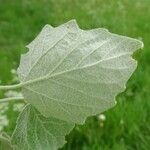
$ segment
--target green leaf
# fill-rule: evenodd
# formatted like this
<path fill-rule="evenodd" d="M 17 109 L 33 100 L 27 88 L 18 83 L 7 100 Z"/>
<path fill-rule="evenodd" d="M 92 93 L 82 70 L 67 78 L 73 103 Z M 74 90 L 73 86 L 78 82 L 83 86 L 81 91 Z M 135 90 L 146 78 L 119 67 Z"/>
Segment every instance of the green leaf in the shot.
<path fill-rule="evenodd" d="M 0 136 L 0 150 L 13 150 L 13 149 L 10 142 L 10 137 L 8 135 L 4 134 L 3 134 L 1 135 Z"/>
<path fill-rule="evenodd" d="M 125 84 L 135 69 L 137 65 L 136 61 L 130 58 L 134 51 L 142 47 L 143 43 L 138 40 L 110 33 L 105 29 L 97 29 L 85 31 L 80 29 L 77 24 L 76 21 L 72 20 L 58 27 L 54 28 L 47 25 L 33 42 L 27 46 L 29 48 L 29 52 L 21 57 L 21 61 L 18 70 L 18 74 L 21 81 L 24 96 L 26 100 L 34 106 L 46 117 L 52 117 L 71 122 L 82 124 L 88 116 L 94 115 L 102 112 L 115 105 L 115 96 L 125 90 Z"/>
<path fill-rule="evenodd" d="M 64 121 L 59 120 L 52 117 L 48 118 L 43 117 L 34 107 L 29 104 L 28 104 L 20 115 L 18 119 L 16 128 L 12 136 L 12 144 L 16 147 L 13 149 L 18 150 L 56 150 L 61 147 L 65 144 L 65 135 L 69 133 L 73 128 L 75 126 L 71 123 L 68 123 Z"/>
<path fill-rule="evenodd" d="M 23 95 L 27 102 L 31 104 L 27 106 L 18 119 L 17 126 L 12 138 L 13 144 L 16 144 L 17 150 L 21 149 L 25 150 L 30 149 L 34 150 L 39 149 L 50 149 L 54 150 L 62 146 L 64 142 L 64 137 L 73 127 L 75 123 L 79 124 L 83 124 L 88 116 L 94 115 L 102 112 L 112 107 L 116 104 L 115 99 L 116 95 L 125 90 L 125 85 L 128 80 L 136 68 L 137 64 L 135 60 L 132 57 L 133 52 L 143 46 L 143 43 L 135 39 L 110 33 L 108 30 L 100 28 L 86 31 L 79 28 L 75 20 L 72 20 L 55 28 L 48 25 L 46 25 L 36 39 L 28 45 L 29 51 L 28 53 L 22 55 L 20 65 L 18 69 L 18 73 L 22 88 Z M 53 123 L 57 124 L 54 127 Z"/>

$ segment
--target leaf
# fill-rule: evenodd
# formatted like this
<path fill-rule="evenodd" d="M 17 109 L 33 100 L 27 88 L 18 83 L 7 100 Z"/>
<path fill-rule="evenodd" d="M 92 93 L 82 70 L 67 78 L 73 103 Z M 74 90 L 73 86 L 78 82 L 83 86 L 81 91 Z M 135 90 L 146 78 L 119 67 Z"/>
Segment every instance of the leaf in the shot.
<path fill-rule="evenodd" d="M 124 91 L 126 83 L 136 68 L 137 64 L 135 60 L 131 57 L 134 51 L 142 47 L 143 43 L 135 39 L 110 33 L 108 30 L 100 28 L 86 31 L 79 28 L 75 20 L 72 20 L 55 28 L 48 25 L 45 26 L 37 38 L 27 46 L 29 48 L 29 52 L 21 56 L 20 66 L 17 71 L 21 83 L 23 95 L 27 102 L 31 104 L 26 107 L 18 119 L 17 126 L 12 137 L 13 144 L 15 144 L 17 149 L 30 149 L 34 150 L 39 149 L 56 149 L 62 146 L 64 142 L 64 137 L 73 127 L 75 123 L 79 124 L 83 124 L 88 116 L 94 115 L 102 112 L 114 106 L 116 102 L 115 101 L 116 95 L 123 91 Z M 57 125 L 53 127 L 53 121 Z"/>
<path fill-rule="evenodd" d="M 72 130 L 74 126 L 72 123 L 68 123 L 64 121 L 59 120 L 52 117 L 48 118 L 43 117 L 34 107 L 29 104 L 28 104 L 20 115 L 18 119 L 16 128 L 12 136 L 12 144 L 15 145 L 15 150 L 55 150 L 61 147 L 65 144 L 65 140 L 64 136 L 70 132 L 70 130 Z"/>
<path fill-rule="evenodd" d="M 26 100 L 34 106 L 46 117 L 52 117 L 71 122 L 82 124 L 88 116 L 94 115 L 102 112 L 115 105 L 115 96 L 125 90 L 125 84 L 135 69 L 137 65 L 136 61 L 132 59 L 131 55 L 132 55 L 134 51 L 142 47 L 142 42 L 131 38 L 110 33 L 105 29 L 97 29 L 85 31 L 80 29 L 75 21 L 73 20 L 55 28 L 46 25 L 37 38 L 32 43 L 27 46 L 29 48 L 29 52 L 21 56 L 21 61 L 18 70 L 18 74 L 21 81 L 23 93 Z"/>
<path fill-rule="evenodd" d="M 0 135 L 0 150 L 13 150 L 13 146 L 12 148 L 10 141 L 10 137 L 8 136 L 9 135 L 4 134 Z"/>

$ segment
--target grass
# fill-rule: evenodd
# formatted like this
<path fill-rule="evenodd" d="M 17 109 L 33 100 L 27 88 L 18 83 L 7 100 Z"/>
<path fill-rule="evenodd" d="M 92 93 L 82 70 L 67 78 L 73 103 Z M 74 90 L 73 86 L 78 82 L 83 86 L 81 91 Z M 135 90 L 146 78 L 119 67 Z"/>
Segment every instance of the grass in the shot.
<path fill-rule="evenodd" d="M 45 24 L 49 24 L 56 26 L 74 18 L 84 30 L 99 27 L 104 27 L 115 33 L 129 36 L 143 40 L 145 46 L 143 50 L 136 53 L 134 57 L 138 60 L 139 64 L 137 69 L 128 83 L 126 91 L 117 97 L 117 101 L 118 103 L 116 107 L 104 113 L 106 116 L 106 121 L 102 123 L 95 117 L 88 118 L 85 125 L 76 127 L 67 138 L 68 142 L 62 150 L 132 150 L 146 150 L 150 149 L 150 93 L 150 39 L 149 35 L 150 31 L 150 0 L 106 0 L 108 1 L 100 0 L 63 0 L 59 1 L 53 0 L 42 0 L 38 1 L 34 0 L 12 0 L 14 1 L 6 0 L 0 0 L 0 83 L 5 84 L 13 84 L 12 75 L 10 71 L 12 69 L 16 69 L 19 64 L 20 54 L 26 52 L 25 45 L 31 42 Z M 9 126 L 4 129 L 6 131 L 11 134 L 15 126 L 15 121 L 18 113 L 12 111 L 12 107 L 13 103 L 9 103 L 10 107 L 6 114 L 9 119 Z M 0 96 L 4 96 L 1 91 Z"/>

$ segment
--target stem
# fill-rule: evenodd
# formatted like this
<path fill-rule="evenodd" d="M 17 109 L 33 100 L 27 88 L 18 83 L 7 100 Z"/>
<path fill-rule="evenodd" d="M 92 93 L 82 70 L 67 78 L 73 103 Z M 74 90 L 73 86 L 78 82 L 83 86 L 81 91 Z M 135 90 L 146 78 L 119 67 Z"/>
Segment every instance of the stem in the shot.
<path fill-rule="evenodd" d="M 22 87 L 22 86 L 21 82 L 20 84 L 12 85 L 0 86 L 0 90 L 8 90 L 20 88 Z"/>
<path fill-rule="evenodd" d="M 10 98 L 6 98 L 0 99 L 0 103 L 3 103 L 16 100 L 19 101 L 17 100 L 21 101 L 19 100 L 24 100 L 24 97 L 8 97 Z"/>

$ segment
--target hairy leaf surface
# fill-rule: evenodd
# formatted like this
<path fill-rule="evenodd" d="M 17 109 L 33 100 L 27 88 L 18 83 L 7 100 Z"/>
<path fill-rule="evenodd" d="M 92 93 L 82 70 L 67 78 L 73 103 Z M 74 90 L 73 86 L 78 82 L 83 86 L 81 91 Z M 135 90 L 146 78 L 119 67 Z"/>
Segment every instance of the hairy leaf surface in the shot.
<path fill-rule="evenodd" d="M 28 45 L 29 52 L 21 57 L 21 61 L 18 70 L 19 77 L 23 86 L 23 94 L 26 100 L 34 106 L 46 117 L 54 117 L 66 121 L 82 124 L 88 116 L 94 115 L 102 112 L 115 105 L 115 96 L 125 89 L 125 84 L 135 69 L 137 65 L 136 61 L 132 59 L 131 55 L 132 55 L 134 51 L 142 47 L 142 42 L 131 38 L 110 33 L 105 29 L 81 30 L 78 26 L 76 22 L 73 20 L 55 28 L 47 25 L 33 42 Z"/>
<path fill-rule="evenodd" d="M 46 118 L 37 111 L 34 107 L 29 104 L 28 104 L 20 115 L 17 122 L 17 125 L 12 137 L 12 143 L 14 146 L 14 150 L 56 150 L 61 147 L 65 144 L 65 135 L 67 134 L 72 130 L 74 126 L 72 123 L 68 123 L 64 121 L 56 119 L 52 117 L 48 118 Z"/>
<path fill-rule="evenodd" d="M 108 30 L 100 28 L 91 30 L 83 30 L 79 28 L 75 20 L 72 20 L 64 24 L 54 28 L 49 25 L 45 26 L 35 40 L 28 45 L 29 51 L 28 53 L 22 55 L 20 65 L 18 69 L 18 75 L 22 86 L 23 96 L 30 105 L 27 105 L 19 117 L 16 128 L 12 137 L 12 143 L 16 145 L 16 149 L 29 150 L 46 150 L 50 149 L 55 150 L 63 145 L 65 141 L 64 137 L 73 127 L 75 123 L 82 125 L 87 117 L 93 115 L 100 113 L 114 106 L 115 104 L 115 99 L 116 95 L 123 91 L 126 83 L 136 68 L 137 64 L 135 60 L 132 57 L 133 52 L 143 46 L 143 43 L 135 39 L 110 33 Z"/>

